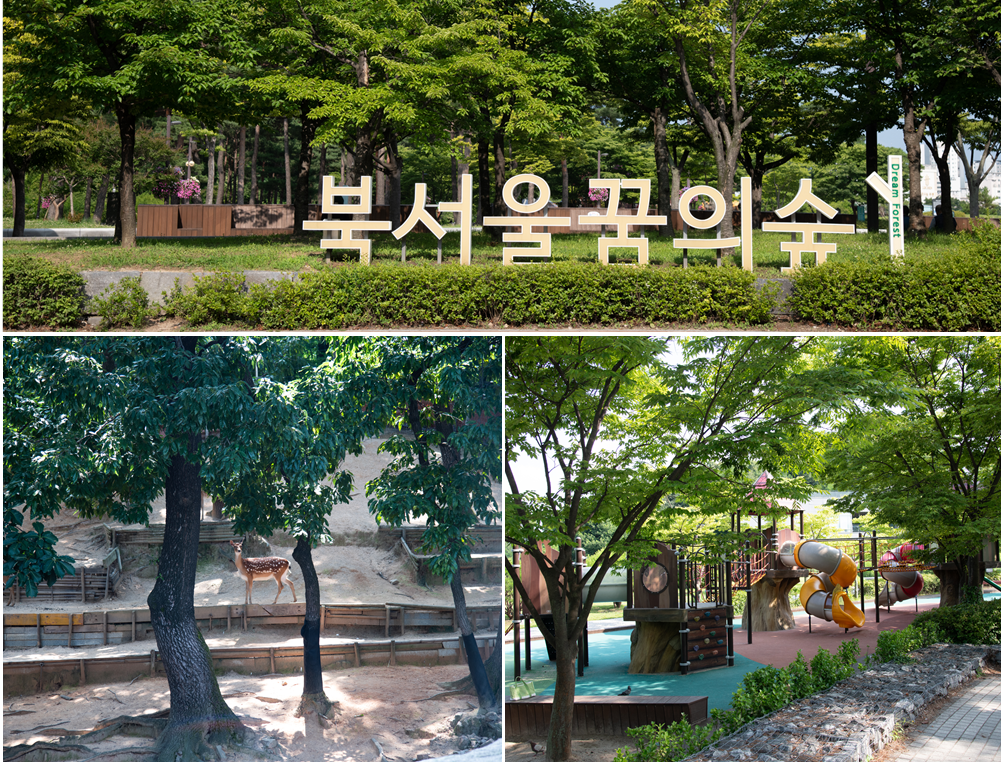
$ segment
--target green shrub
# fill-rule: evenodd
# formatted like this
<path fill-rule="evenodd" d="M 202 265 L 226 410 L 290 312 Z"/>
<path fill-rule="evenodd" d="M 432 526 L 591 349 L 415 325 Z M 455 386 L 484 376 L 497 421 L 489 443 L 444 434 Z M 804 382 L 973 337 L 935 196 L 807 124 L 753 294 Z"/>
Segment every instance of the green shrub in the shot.
<path fill-rule="evenodd" d="M 736 731 L 749 722 L 782 708 L 790 702 L 830 688 L 834 684 L 855 674 L 858 668 L 859 644 L 856 639 L 841 642 L 836 656 L 821 648 L 809 665 L 800 651 L 792 664 L 782 668 L 766 666 L 745 675 L 732 697 L 730 710 L 712 709 L 710 724 L 700 727 L 691 727 L 687 720 L 664 727 L 656 724 L 630 729 L 626 732 L 637 740 L 637 749 L 622 748 L 617 751 L 615 762 L 673 762 L 695 753 L 705 746 Z"/>
<path fill-rule="evenodd" d="M 336 329 L 359 324 L 389 325 L 396 323 L 416 326 L 501 321 L 510 325 L 659 323 L 672 322 L 721 322 L 756 324 L 769 321 L 772 300 L 755 289 L 753 275 L 737 268 L 692 267 L 686 270 L 602 266 L 569 262 L 527 267 L 477 267 L 422 265 L 403 267 L 350 267 L 304 274 L 298 280 L 251 288 L 244 313 L 247 319 L 268 329 Z"/>
<path fill-rule="evenodd" d="M 907 629 L 921 633 L 922 646 L 934 642 L 961 643 L 995 645 L 1001 644 L 1001 598 L 990 601 L 942 607 L 919 614 Z"/>
<path fill-rule="evenodd" d="M 85 300 L 83 278 L 68 267 L 51 263 L 46 260 L 25 256 L 5 257 L 3 269 L 3 327 L 14 329 L 44 326 L 59 328 L 77 327 L 82 319 Z"/>
<path fill-rule="evenodd" d="M 967 252 L 944 255 L 940 258 L 898 262 L 886 260 L 877 262 L 857 261 L 828 263 L 821 267 L 804 268 L 794 277 L 794 289 L 789 301 L 800 318 L 823 323 L 909 329 L 928 329 L 953 331 L 994 330 L 1001 328 L 1001 256 L 989 254 L 993 232 L 978 230 L 974 235 L 982 236 L 986 242 Z"/>
<path fill-rule="evenodd" d="M 150 313 L 150 308 L 148 295 L 138 277 L 124 277 L 117 283 L 112 284 L 103 291 L 101 295 L 93 299 L 93 308 L 102 318 L 101 329 L 126 326 L 138 329 L 142 327 Z"/>
<path fill-rule="evenodd" d="M 636 740 L 637 748 L 619 748 L 613 762 L 675 762 L 693 754 L 722 737 L 720 730 L 711 725 L 692 726 L 686 719 L 666 726 L 654 724 L 628 729 L 627 734 Z"/>
<path fill-rule="evenodd" d="M 178 279 L 171 293 L 164 293 L 165 314 L 183 318 L 193 325 L 209 323 L 225 323 L 240 322 L 246 319 L 249 307 L 245 286 L 245 275 L 230 273 L 216 273 L 203 277 L 195 276 L 193 286 L 187 290 L 182 289 Z"/>

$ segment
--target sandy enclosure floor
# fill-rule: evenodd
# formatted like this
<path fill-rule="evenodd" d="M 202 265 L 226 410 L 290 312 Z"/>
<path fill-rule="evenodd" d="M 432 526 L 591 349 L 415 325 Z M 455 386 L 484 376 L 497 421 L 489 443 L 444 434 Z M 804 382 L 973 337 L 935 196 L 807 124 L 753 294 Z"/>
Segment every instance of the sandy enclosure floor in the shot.
<path fill-rule="evenodd" d="M 220 689 L 229 706 L 259 737 L 268 736 L 276 742 L 275 750 L 288 760 L 377 762 L 380 755 L 371 739 L 375 739 L 394 762 L 445 756 L 458 748 L 449 724 L 457 714 L 470 712 L 474 705 L 472 697 L 456 696 L 427 700 L 443 689 L 437 684 L 457 679 L 467 673 L 463 664 L 430 669 L 418 667 L 362 667 L 323 673 L 326 696 L 338 705 L 334 725 L 326 730 L 313 721 L 293 717 L 302 691 L 302 677 L 282 675 L 255 677 L 228 674 L 219 678 Z M 13 744 L 52 741 L 67 730 L 89 730 L 101 721 L 124 715 L 148 714 L 169 708 L 169 692 L 166 678 L 141 678 L 132 684 L 118 683 L 15 698 L 4 703 L 3 740 L 5 748 Z M 96 753 L 131 747 L 152 746 L 154 740 L 127 736 L 113 736 L 105 741 L 86 745 Z M 227 750 L 225 759 L 237 762 L 257 762 L 257 757 Z"/>

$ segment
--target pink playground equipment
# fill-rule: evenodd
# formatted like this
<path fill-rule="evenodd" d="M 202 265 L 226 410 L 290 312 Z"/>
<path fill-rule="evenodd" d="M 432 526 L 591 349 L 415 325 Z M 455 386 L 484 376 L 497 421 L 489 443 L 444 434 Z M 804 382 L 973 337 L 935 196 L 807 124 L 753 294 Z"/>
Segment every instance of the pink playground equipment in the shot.
<path fill-rule="evenodd" d="M 880 557 L 879 564 L 881 576 L 890 584 L 879 595 L 876 605 L 888 605 L 915 597 L 922 591 L 924 584 L 923 576 L 914 567 L 917 562 L 911 556 L 912 550 L 924 550 L 924 545 L 904 544 L 885 553 Z"/>

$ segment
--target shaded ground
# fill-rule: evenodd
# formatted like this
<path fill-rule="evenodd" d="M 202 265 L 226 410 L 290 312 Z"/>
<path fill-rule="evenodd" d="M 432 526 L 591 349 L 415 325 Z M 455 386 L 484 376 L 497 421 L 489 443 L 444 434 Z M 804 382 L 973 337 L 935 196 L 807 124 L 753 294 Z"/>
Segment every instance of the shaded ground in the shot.
<path fill-rule="evenodd" d="M 282 752 L 284 759 L 317 762 L 324 760 L 355 760 L 362 762 L 380 759 L 372 738 L 379 742 L 386 756 L 399 761 L 445 756 L 459 747 L 449 725 L 455 715 L 468 712 L 476 700 L 460 695 L 427 700 L 442 690 L 438 683 L 460 678 L 467 672 L 463 664 L 430 669 L 418 667 L 361 667 L 324 673 L 324 685 L 329 700 L 340 703 L 334 725 L 327 729 L 293 716 L 302 692 L 301 675 L 245 676 L 230 673 L 219 678 L 219 686 L 231 709 L 259 734 L 274 739 L 272 750 Z M 14 743 L 50 742 L 68 730 L 89 730 L 98 722 L 119 716 L 150 714 L 169 707 L 169 691 L 165 677 L 139 679 L 132 684 L 122 683 L 67 689 L 54 693 L 20 697 L 4 703 L 3 740 L 5 748 Z M 96 752 L 135 746 L 152 746 L 153 739 L 115 736 L 96 744 L 87 744 Z M 232 762 L 250 762 L 259 758 L 226 750 L 226 759 Z"/>

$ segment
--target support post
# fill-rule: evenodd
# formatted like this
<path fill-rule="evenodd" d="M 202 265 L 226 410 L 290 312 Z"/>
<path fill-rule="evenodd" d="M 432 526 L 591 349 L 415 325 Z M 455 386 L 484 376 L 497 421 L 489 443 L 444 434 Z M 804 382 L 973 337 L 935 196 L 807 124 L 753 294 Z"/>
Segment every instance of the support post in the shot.
<path fill-rule="evenodd" d="M 516 584 L 513 589 L 513 619 L 514 641 L 514 680 L 518 682 L 521 678 L 520 624 L 520 598 L 519 589 Z M 513 551 L 513 567 L 516 576 L 520 577 L 520 570 L 522 549 L 516 547 Z"/>

